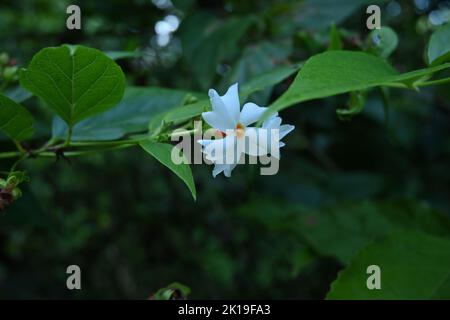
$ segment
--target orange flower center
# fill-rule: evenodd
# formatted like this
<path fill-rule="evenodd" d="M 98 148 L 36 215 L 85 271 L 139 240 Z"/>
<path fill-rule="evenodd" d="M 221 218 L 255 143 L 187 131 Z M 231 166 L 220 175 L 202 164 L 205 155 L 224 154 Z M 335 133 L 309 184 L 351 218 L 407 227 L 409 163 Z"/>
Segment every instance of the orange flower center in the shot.
<path fill-rule="evenodd" d="M 243 125 L 239 123 L 236 126 L 236 136 L 239 138 L 243 137 L 245 134 L 245 129 Z"/>

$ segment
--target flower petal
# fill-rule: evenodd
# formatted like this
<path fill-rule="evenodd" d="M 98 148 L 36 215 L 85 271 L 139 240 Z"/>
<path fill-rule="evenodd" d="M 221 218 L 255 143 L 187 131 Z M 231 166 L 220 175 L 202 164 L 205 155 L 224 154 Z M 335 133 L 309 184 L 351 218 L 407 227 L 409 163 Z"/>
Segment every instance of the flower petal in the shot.
<path fill-rule="evenodd" d="M 224 104 L 229 115 L 234 122 L 235 126 L 238 123 L 240 114 L 240 106 L 238 90 L 238 83 L 236 83 L 229 87 L 227 91 L 221 98 Z"/>
<path fill-rule="evenodd" d="M 282 121 L 281 117 L 278 117 L 277 114 L 274 114 L 267 118 L 262 125 L 263 129 L 264 128 L 270 129 L 279 128 L 282 122 Z"/>
<path fill-rule="evenodd" d="M 238 123 L 239 117 L 239 102 L 237 94 L 237 83 L 234 90 L 231 86 L 226 94 L 221 98 L 215 89 L 210 89 L 208 93 L 209 95 L 212 107 L 213 113 L 217 114 L 216 118 L 221 118 L 224 124 L 226 122 L 226 129 L 234 129 Z M 237 115 L 236 112 L 236 101 L 234 101 L 233 97 L 237 99 Z M 236 97 L 234 97 L 234 91 L 236 91 Z M 226 96 L 226 99 L 223 98 Z"/>
<path fill-rule="evenodd" d="M 251 103 L 248 103 L 244 104 L 240 117 L 239 121 L 242 125 L 247 126 L 256 122 L 259 120 L 267 109 L 268 108 L 260 107 L 254 103 L 249 102 Z"/>
<path fill-rule="evenodd" d="M 289 133 L 295 129 L 295 126 L 291 125 L 282 125 L 279 129 L 279 137 L 280 141 L 282 139 Z"/>
<path fill-rule="evenodd" d="M 268 138 L 268 130 L 251 127 L 246 129 L 245 134 L 245 153 L 251 156 L 259 156 L 268 154 L 270 141 Z"/>
<path fill-rule="evenodd" d="M 231 177 L 231 173 L 233 169 L 237 166 L 237 162 L 236 164 L 228 165 L 227 166 L 224 170 L 224 175 L 227 177 Z"/>
<path fill-rule="evenodd" d="M 202 113 L 202 116 L 205 121 L 212 127 L 219 130 L 224 132 L 228 129 L 232 129 L 234 124 L 229 119 L 227 116 L 223 116 L 220 112 L 212 111 L 208 112 L 206 112 Z"/>
<path fill-rule="evenodd" d="M 225 170 L 229 165 L 225 164 L 215 164 L 214 168 L 212 172 L 212 174 L 214 178 L 219 174 Z"/>
<path fill-rule="evenodd" d="M 237 162 L 241 153 L 237 145 L 237 141 L 236 137 L 232 136 L 228 136 L 223 139 L 209 140 L 212 142 L 206 144 L 202 151 L 206 154 L 206 159 L 210 160 L 216 164 L 233 164 Z"/>

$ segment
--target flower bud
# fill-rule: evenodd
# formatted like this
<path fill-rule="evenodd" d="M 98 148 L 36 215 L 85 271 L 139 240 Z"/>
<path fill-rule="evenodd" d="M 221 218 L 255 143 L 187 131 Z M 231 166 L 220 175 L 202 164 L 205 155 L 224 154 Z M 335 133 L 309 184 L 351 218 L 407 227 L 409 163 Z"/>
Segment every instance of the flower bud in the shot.
<path fill-rule="evenodd" d="M 5 179 L 1 179 L 0 177 L 0 189 L 4 189 L 7 185 L 7 181 Z"/>
<path fill-rule="evenodd" d="M 3 73 L 4 78 L 6 81 L 10 81 L 15 80 L 15 79 L 17 75 L 18 67 L 16 66 L 7 66 L 9 67 L 5 67 Z"/>
<path fill-rule="evenodd" d="M 22 195 L 22 193 L 21 189 L 20 189 L 17 187 L 13 189 L 12 192 L 13 199 L 15 200 L 19 199 Z"/>

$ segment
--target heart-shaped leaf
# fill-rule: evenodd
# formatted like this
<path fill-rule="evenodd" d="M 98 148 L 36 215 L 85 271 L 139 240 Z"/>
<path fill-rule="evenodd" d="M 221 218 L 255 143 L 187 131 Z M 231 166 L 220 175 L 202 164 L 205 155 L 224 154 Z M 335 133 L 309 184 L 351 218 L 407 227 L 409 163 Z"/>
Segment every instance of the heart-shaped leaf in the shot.
<path fill-rule="evenodd" d="M 20 81 L 22 86 L 41 98 L 71 127 L 76 123 L 90 116 L 106 111 L 118 103 L 123 95 L 125 84 L 125 78 L 121 69 L 114 61 L 98 50 L 81 46 L 74 46 L 65 45 L 58 47 L 46 48 L 37 53 L 33 58 L 28 68 L 20 71 Z"/>
<path fill-rule="evenodd" d="M 33 134 L 34 130 L 33 125 L 33 118 L 31 114 L 24 107 L 7 97 L 0 94 L 0 130 L 8 135 L 11 139 L 19 141 L 29 138 Z"/>

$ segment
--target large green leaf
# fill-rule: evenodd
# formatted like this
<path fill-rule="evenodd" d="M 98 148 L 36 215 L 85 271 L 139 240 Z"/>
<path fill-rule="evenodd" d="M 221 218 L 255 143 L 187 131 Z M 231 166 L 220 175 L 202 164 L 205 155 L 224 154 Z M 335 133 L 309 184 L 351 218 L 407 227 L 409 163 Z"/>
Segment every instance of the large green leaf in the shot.
<path fill-rule="evenodd" d="M 249 81 L 260 75 L 268 72 L 274 69 L 285 61 L 290 53 L 290 49 L 289 45 L 275 44 L 265 41 L 256 45 L 250 46 L 245 49 L 242 56 L 233 66 L 231 70 L 221 83 L 221 89 L 226 90 L 230 84 L 238 82 L 244 86 L 241 89 L 241 96 L 246 91 L 250 91 L 251 86 L 256 84 Z M 252 102 L 261 105 L 266 105 L 272 91 L 272 86 L 266 86 L 262 91 L 253 94 L 249 97 Z M 277 82 L 275 78 L 277 74 L 272 74 L 273 79 Z"/>
<path fill-rule="evenodd" d="M 190 191 L 194 199 L 196 199 L 196 190 L 194 181 L 191 169 L 189 165 L 185 163 L 179 164 L 175 164 L 172 160 L 171 155 L 174 148 L 177 148 L 170 144 L 160 143 L 148 140 L 140 143 L 140 145 L 145 151 L 151 155 L 168 168 L 173 172 L 186 184 Z"/>
<path fill-rule="evenodd" d="M 450 63 L 430 68 L 417 70 L 403 74 L 399 74 L 395 69 L 382 59 L 366 53 L 349 51 L 329 51 L 311 57 L 303 66 L 292 84 L 286 92 L 270 106 L 270 110 L 267 114 L 274 112 L 304 101 L 331 96 L 343 93 L 362 90 L 395 82 L 402 83 L 409 85 L 414 81 L 424 76 L 450 67 Z"/>
<path fill-rule="evenodd" d="M 241 104 L 252 94 L 274 85 L 282 81 L 297 71 L 300 67 L 301 63 L 297 63 L 289 66 L 281 66 L 260 74 L 256 76 L 247 82 L 243 83 L 239 89 L 240 93 Z M 207 111 L 211 108 L 209 99 L 202 99 L 196 102 L 178 107 L 168 112 L 164 119 L 166 122 L 177 121 L 183 121 L 200 115 L 202 112 Z"/>
<path fill-rule="evenodd" d="M 0 94 L 0 130 L 6 134 L 12 139 L 19 141 L 29 138 L 33 134 L 34 130 L 33 125 L 33 118 L 31 114 L 24 107 L 7 97 Z"/>
<path fill-rule="evenodd" d="M 125 78 L 121 69 L 114 61 L 98 50 L 81 46 L 64 46 L 43 49 L 35 55 L 27 69 L 20 70 L 20 81 L 22 86 L 41 98 L 70 126 L 93 115 L 106 111 L 118 103 L 123 95 L 125 84 Z"/>
<path fill-rule="evenodd" d="M 450 60 L 450 23 L 442 26 L 433 33 L 430 39 L 428 46 L 427 53 L 427 57 L 428 63 L 432 65 L 436 65 Z"/>
<path fill-rule="evenodd" d="M 196 102 L 181 106 L 174 109 L 168 112 L 164 117 L 164 121 L 169 122 L 178 121 L 182 121 L 187 120 L 200 115 L 201 113 L 210 109 L 210 103 L 209 99 L 202 99 Z"/>
<path fill-rule="evenodd" d="M 260 224 L 272 231 L 285 235 L 289 234 L 306 243 L 317 255 L 336 258 L 341 264 L 346 265 L 356 254 L 362 248 L 373 241 L 381 238 L 398 229 L 409 229 L 444 237 L 450 237 L 450 219 L 440 212 L 420 202 L 412 200 L 368 201 L 336 204 L 332 206 L 317 209 L 307 208 L 287 203 L 279 203 L 268 200 L 264 201 L 258 200 L 243 207 L 240 213 L 244 218 L 251 219 L 252 224 Z M 340 184 L 330 190 L 338 195 L 343 190 L 336 190 L 343 185 Z M 360 192 L 358 189 L 353 192 Z"/>
<path fill-rule="evenodd" d="M 380 238 L 395 230 L 402 229 L 420 230 L 427 233 L 450 237 L 450 219 L 439 212 L 419 202 L 410 200 L 404 201 L 370 202 L 353 203 L 335 206 L 318 210 L 309 211 L 301 216 L 298 226 L 307 242 L 312 246 L 315 251 L 322 255 L 335 257 L 343 264 L 347 264 L 360 249 L 375 239 Z"/>
<path fill-rule="evenodd" d="M 238 42 L 255 20 L 252 16 L 238 17 L 232 17 L 225 20 L 221 20 L 200 11 L 199 13 L 189 16 L 183 22 L 180 35 L 184 51 L 184 56 L 196 79 L 205 90 L 210 86 L 214 79 L 218 65 L 226 59 L 230 59 L 235 54 L 239 51 Z"/>
<path fill-rule="evenodd" d="M 369 245 L 360 251 L 347 268 L 339 273 L 338 277 L 332 284 L 326 299 L 450 299 L 450 240 L 414 232 L 400 232 L 391 235 L 385 240 Z M 367 280 L 369 276 L 366 269 L 371 265 L 379 266 L 381 274 L 381 289 L 368 290 L 367 285 Z"/>
<path fill-rule="evenodd" d="M 144 131 L 147 129 L 149 121 L 154 117 L 171 109 L 182 105 L 185 99 L 192 94 L 181 90 L 158 88 L 154 88 L 127 87 L 123 98 L 119 104 L 113 108 L 101 114 L 82 121 L 74 126 L 73 131 L 72 140 L 77 141 L 102 140 L 110 140 L 119 139 L 128 134 Z M 67 134 L 67 125 L 59 118 L 55 118 L 53 122 L 53 137 L 58 138 L 64 138 Z"/>
<path fill-rule="evenodd" d="M 248 81 L 243 83 L 241 89 L 240 97 L 245 99 L 253 93 L 254 93 L 277 84 L 284 80 L 299 70 L 303 62 L 301 62 L 290 65 L 281 66 L 274 68 L 269 71 L 260 73 L 252 78 Z"/>

